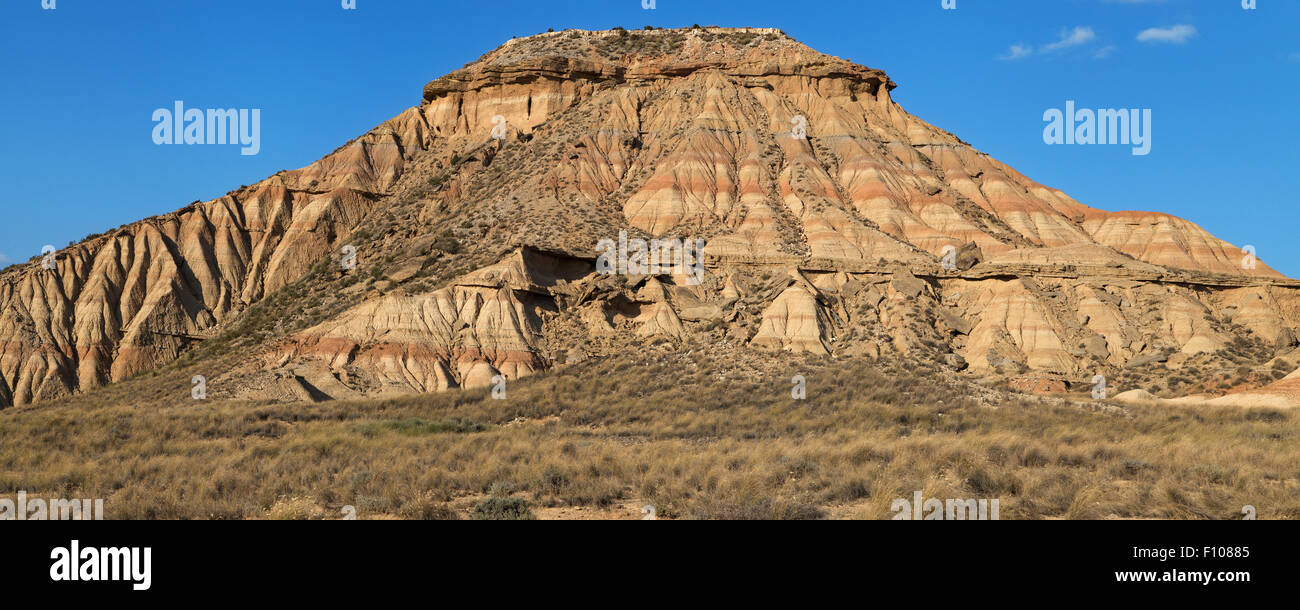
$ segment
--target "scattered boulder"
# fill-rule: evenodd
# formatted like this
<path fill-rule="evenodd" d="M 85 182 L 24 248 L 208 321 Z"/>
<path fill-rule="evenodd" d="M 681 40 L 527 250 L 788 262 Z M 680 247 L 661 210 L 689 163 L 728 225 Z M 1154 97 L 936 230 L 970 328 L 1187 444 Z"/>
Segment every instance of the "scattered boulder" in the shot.
<path fill-rule="evenodd" d="M 1300 345 L 1300 340 L 1298 340 L 1293 330 L 1288 327 L 1283 327 L 1279 332 L 1274 342 L 1274 353 L 1279 354 L 1288 352 Z"/>
<path fill-rule="evenodd" d="M 1085 354 L 1099 361 L 1106 361 L 1110 356 L 1109 346 L 1106 338 L 1100 335 L 1094 334 L 1084 339 L 1083 344 L 1083 349 Z"/>
<path fill-rule="evenodd" d="M 956 257 L 956 266 L 958 270 L 965 271 L 984 261 L 984 253 L 975 242 L 966 242 L 957 250 Z"/>
<path fill-rule="evenodd" d="M 954 353 L 947 353 L 949 354 L 944 354 L 943 359 L 944 364 L 959 371 L 967 368 L 968 364 L 964 358 L 958 354 Z"/>
<path fill-rule="evenodd" d="M 892 289 L 906 297 L 911 298 L 915 298 L 920 296 L 927 286 L 926 282 L 914 276 L 909 269 L 901 267 L 896 267 L 893 272 L 893 276 L 890 283 Z"/>
<path fill-rule="evenodd" d="M 971 323 L 962 317 L 951 311 L 945 308 L 938 309 L 939 320 L 954 334 L 965 335 L 969 335 L 974 326 Z"/>
<path fill-rule="evenodd" d="M 588 355 L 586 351 L 579 347 L 575 347 L 568 350 L 565 355 L 565 360 L 566 364 L 574 364 L 582 362 L 588 359 Z"/>

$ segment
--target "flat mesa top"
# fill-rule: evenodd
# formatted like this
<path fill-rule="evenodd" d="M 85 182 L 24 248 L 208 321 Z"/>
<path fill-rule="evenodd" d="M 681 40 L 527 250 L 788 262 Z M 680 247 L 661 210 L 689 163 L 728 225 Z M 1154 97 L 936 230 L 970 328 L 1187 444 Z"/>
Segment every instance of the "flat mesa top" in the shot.
<path fill-rule="evenodd" d="M 737 71 L 743 75 L 811 73 L 820 75 L 835 74 L 858 79 L 874 87 L 882 84 L 892 90 L 896 85 L 881 71 L 816 51 L 775 28 L 743 28 L 693 27 L 676 29 L 590 31 L 573 29 L 513 39 L 457 70 L 429 83 L 425 90 L 426 99 L 448 91 L 465 89 L 460 84 L 521 72 L 553 72 L 557 77 L 630 78 L 657 78 L 687 75 L 698 69 L 712 67 Z"/>

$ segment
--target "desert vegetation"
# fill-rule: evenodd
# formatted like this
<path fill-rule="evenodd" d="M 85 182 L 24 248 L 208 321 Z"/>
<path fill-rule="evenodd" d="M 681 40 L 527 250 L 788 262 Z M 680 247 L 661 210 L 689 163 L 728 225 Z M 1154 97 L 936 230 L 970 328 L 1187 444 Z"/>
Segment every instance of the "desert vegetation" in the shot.
<path fill-rule="evenodd" d="M 0 332 L 7 347 L 0 414 L 0 492 L 103 499 L 112 518 L 321 519 L 341 517 L 430 519 L 639 518 L 648 504 L 660 518 L 889 518 L 891 501 L 921 490 L 927 498 L 999 498 L 1002 518 L 1234 518 L 1249 504 L 1264 518 L 1300 517 L 1294 410 L 1198 405 L 1226 394 L 1282 384 L 1241 404 L 1300 404 L 1295 326 L 1300 284 L 1263 267 L 1241 274 L 1234 249 L 1193 224 L 1154 214 L 1141 222 L 1171 223 L 1154 244 L 1130 231 L 1134 217 L 1090 208 L 1041 186 L 894 105 L 885 73 L 815 52 L 774 30 L 697 28 L 675 30 L 565 31 L 519 40 L 425 86 L 423 102 L 314 163 L 179 211 L 121 227 L 57 254 L 55 270 L 31 262 L 0 277 Z M 595 248 L 625 231 L 631 239 L 698 238 L 710 243 L 707 280 L 696 288 L 665 275 L 597 273 Z M 1096 374 L 1112 393 L 1149 391 L 1120 405 L 1087 395 Z M 500 374 L 512 378 L 504 401 L 480 386 Z M 942 264 L 938 235 L 953 241 L 957 265 Z M 193 376 L 202 376 L 210 399 L 190 399 Z M 95 274 L 132 270 L 110 290 Z M 798 138 L 784 135 L 796 117 L 814 129 Z M 791 397 L 792 377 L 806 377 L 807 399 Z M 923 202 L 927 211 L 901 215 L 903 202 Z M 866 183 L 851 167 L 881 168 Z M 1039 235 L 1065 236 L 1063 245 L 1045 246 Z M 618 71 L 581 67 L 596 60 Z"/>
<path fill-rule="evenodd" d="M 177 400 L 186 390 L 184 373 L 132 380 L 70 403 L 0 411 L 0 493 L 105 498 L 107 518 L 338 519 L 347 505 L 362 519 L 518 519 L 562 517 L 575 508 L 603 518 L 641 518 L 640 507 L 653 504 L 660 519 L 889 519 L 891 501 L 920 489 L 929 498 L 1000 498 L 1002 519 L 1239 518 L 1243 505 L 1255 505 L 1261 518 L 1300 518 L 1300 449 L 1296 449 L 1297 419 L 1290 411 L 1239 408 L 1118 406 L 1074 396 L 1052 398 L 1005 394 L 910 364 L 855 359 L 758 357 L 741 362 L 700 345 L 688 359 L 672 345 L 660 344 L 634 356 L 569 365 L 511 384 L 506 400 L 494 400 L 486 389 L 378 400 L 269 404 Z M 793 374 L 807 377 L 807 400 L 791 398 Z"/>

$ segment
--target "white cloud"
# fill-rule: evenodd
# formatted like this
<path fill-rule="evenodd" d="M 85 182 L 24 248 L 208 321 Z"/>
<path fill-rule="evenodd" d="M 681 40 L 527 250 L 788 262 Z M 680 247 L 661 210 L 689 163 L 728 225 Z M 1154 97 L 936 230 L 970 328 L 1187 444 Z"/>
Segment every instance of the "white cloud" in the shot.
<path fill-rule="evenodd" d="M 1186 42 L 1197 35 L 1197 29 L 1193 26 L 1184 24 L 1180 24 L 1164 28 L 1151 28 L 1144 30 L 1137 35 L 1137 40 L 1141 42 L 1152 43 L 1161 43 L 1182 44 Z"/>
<path fill-rule="evenodd" d="M 1116 48 L 1114 45 L 1108 45 L 1097 50 L 1092 56 L 1096 59 L 1104 59 L 1112 55 Z"/>
<path fill-rule="evenodd" d="M 1015 60 L 1041 53 L 1051 53 L 1074 47 L 1086 45 L 1096 40 L 1096 35 L 1093 29 L 1087 26 L 1079 26 L 1069 29 L 1065 29 L 1060 32 L 1056 41 L 1039 46 L 1037 49 L 1032 45 L 1022 43 L 1013 45 L 1008 49 L 1007 53 L 997 58 L 1003 60 Z M 1109 50 L 1105 50 L 1105 54 L 1109 54 Z"/>
<path fill-rule="evenodd" d="M 0 266 L 4 266 L 12 264 L 14 262 L 4 253 L 0 251 Z"/>
<path fill-rule="evenodd" d="M 1007 54 L 998 58 L 1004 60 L 1014 60 L 1019 59 L 1033 54 L 1031 46 L 1021 44 L 1017 44 L 1010 47 Z"/>
<path fill-rule="evenodd" d="M 1045 45 L 1044 50 L 1051 51 L 1077 46 L 1093 41 L 1096 37 L 1092 28 L 1081 26 L 1062 32 L 1060 39 L 1055 42 Z"/>

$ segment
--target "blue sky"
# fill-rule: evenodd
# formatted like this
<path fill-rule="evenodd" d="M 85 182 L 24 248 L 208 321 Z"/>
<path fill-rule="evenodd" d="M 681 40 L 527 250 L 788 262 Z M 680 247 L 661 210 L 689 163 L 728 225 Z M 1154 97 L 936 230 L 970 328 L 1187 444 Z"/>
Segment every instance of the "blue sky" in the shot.
<path fill-rule="evenodd" d="M 0 18 L 1 115 L 0 263 L 28 259 L 48 243 L 60 247 L 94 233 L 211 198 L 284 169 L 302 167 L 419 101 L 423 84 L 472 60 L 508 39 L 551 29 L 705 25 L 777 27 L 819 50 L 886 71 L 899 85 L 894 98 L 910 112 L 957 135 L 1035 179 L 1098 208 L 1158 210 L 1191 219 L 1232 244 L 1256 246 L 1260 258 L 1292 277 L 1300 277 L 1300 248 L 1296 248 L 1300 105 L 1300 1 L 1258 0 L 1256 10 L 1243 10 L 1240 0 L 956 0 L 956 10 L 943 10 L 941 0 L 771 1 L 658 0 L 646 11 L 641 0 L 444 2 L 433 0 L 356 0 L 356 10 L 343 10 L 340 0 L 57 0 L 53 10 L 42 9 L 42 0 L 5 0 Z M 170 107 L 175 99 L 197 108 L 259 108 L 262 112 L 260 155 L 242 156 L 236 146 L 157 146 L 152 139 L 154 109 Z M 1043 113 L 1068 101 L 1089 108 L 1143 108 L 1152 110 L 1152 151 L 1134 157 L 1127 146 L 1046 146 Z"/>

